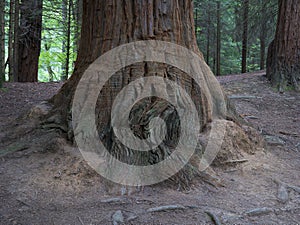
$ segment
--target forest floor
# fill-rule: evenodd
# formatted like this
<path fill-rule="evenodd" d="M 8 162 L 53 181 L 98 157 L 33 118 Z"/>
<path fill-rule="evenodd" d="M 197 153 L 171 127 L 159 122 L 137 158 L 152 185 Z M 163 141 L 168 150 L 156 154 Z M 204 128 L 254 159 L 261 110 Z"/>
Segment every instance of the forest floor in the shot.
<path fill-rule="evenodd" d="M 236 106 L 238 113 L 264 136 L 269 145 L 266 149 L 250 156 L 244 161 L 234 163 L 223 168 L 214 168 L 226 186 L 217 188 L 201 181 L 195 181 L 189 191 L 182 192 L 163 185 L 157 185 L 145 188 L 129 195 L 108 194 L 104 187 L 102 178 L 87 166 L 77 149 L 62 141 L 57 143 L 58 136 L 45 134 L 45 138 L 57 140 L 50 146 L 39 145 L 39 141 L 34 138 L 35 133 L 44 131 L 29 131 L 27 137 L 21 137 L 16 141 L 23 128 L 17 126 L 20 120 L 31 107 L 49 98 L 61 87 L 62 83 L 6 83 L 4 89 L 0 90 L 0 224 L 6 225 L 13 224 L 77 224 L 81 225 L 94 224 L 218 224 L 218 220 L 223 224 L 300 224 L 300 94 L 293 92 L 278 93 L 272 88 L 262 72 L 252 74 L 228 76 L 218 78 L 225 90 Z M 8 132 L 13 126 L 16 130 Z M 161 206 L 169 206 L 165 208 L 154 208 Z"/>

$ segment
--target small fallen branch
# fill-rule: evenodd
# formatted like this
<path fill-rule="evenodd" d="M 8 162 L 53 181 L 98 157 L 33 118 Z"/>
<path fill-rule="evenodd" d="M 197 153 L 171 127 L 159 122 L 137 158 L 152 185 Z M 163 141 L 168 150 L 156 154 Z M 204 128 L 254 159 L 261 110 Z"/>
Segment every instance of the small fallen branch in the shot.
<path fill-rule="evenodd" d="M 244 163 L 250 161 L 247 159 L 239 159 L 237 160 L 229 160 L 222 163 L 223 164 L 231 164 L 240 163 Z"/>
<path fill-rule="evenodd" d="M 262 97 L 247 95 L 232 95 L 227 97 L 230 99 L 262 99 Z"/>
<path fill-rule="evenodd" d="M 126 199 L 122 198 L 117 198 L 119 197 L 115 198 L 112 198 L 104 199 L 99 202 L 104 203 L 122 203 L 123 204 L 127 202 Z"/>
<path fill-rule="evenodd" d="M 187 208 L 182 205 L 165 205 L 167 206 L 162 206 L 151 208 L 148 209 L 147 212 L 157 212 L 164 211 L 175 210 L 179 210 L 177 209 L 183 210 Z"/>
<path fill-rule="evenodd" d="M 77 217 L 79 221 L 81 224 L 81 225 L 85 225 L 81 218 L 79 216 Z"/>
<path fill-rule="evenodd" d="M 264 208 L 258 208 L 245 212 L 246 215 L 251 216 L 257 216 L 270 213 L 274 211 L 272 208 L 262 207 Z"/>
<path fill-rule="evenodd" d="M 300 135 L 296 133 L 292 133 L 284 131 L 279 131 L 279 133 L 287 136 L 298 137 L 300 137 Z"/>
<path fill-rule="evenodd" d="M 211 219 L 214 223 L 216 225 L 221 225 L 222 224 L 219 218 L 213 213 L 209 211 L 205 211 L 205 212 Z"/>

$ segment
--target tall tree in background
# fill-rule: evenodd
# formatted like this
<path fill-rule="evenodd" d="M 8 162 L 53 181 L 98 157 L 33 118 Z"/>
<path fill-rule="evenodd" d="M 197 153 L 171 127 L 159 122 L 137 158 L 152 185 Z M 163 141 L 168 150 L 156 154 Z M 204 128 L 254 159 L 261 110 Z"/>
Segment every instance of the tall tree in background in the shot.
<path fill-rule="evenodd" d="M 0 89 L 2 86 L 2 84 L 5 79 L 5 0 L 2 0 L 0 3 Z"/>
<path fill-rule="evenodd" d="M 9 69 L 9 81 L 14 81 L 15 70 L 14 65 L 14 28 L 15 20 L 14 22 L 15 14 L 15 0 L 10 0 L 9 20 L 9 30 L 8 47 L 8 51 Z"/>
<path fill-rule="evenodd" d="M 210 47 L 211 39 L 210 41 L 211 37 L 211 6 L 209 1 L 208 3 L 208 12 L 207 10 L 208 15 L 207 18 L 208 16 L 207 25 L 207 33 L 206 40 L 207 38 L 206 47 L 206 62 L 209 66 L 210 64 Z"/>
<path fill-rule="evenodd" d="M 14 65 L 14 81 L 20 81 L 18 80 L 19 62 L 19 31 L 20 17 L 19 12 L 20 14 L 20 0 L 15 0 L 14 20 L 14 34 L 13 57 L 12 62 Z"/>
<path fill-rule="evenodd" d="M 277 85 L 280 91 L 282 91 L 288 86 L 293 86 L 296 90 L 300 91 L 300 85 L 299 87 L 300 77 L 300 0 L 279 0 L 279 13 L 278 17 L 276 33 L 274 41 L 270 44 L 268 53 L 267 68 L 267 76 L 271 81 L 273 85 Z"/>
<path fill-rule="evenodd" d="M 219 1 L 217 1 L 217 39 L 216 60 L 216 74 L 218 77 L 221 73 L 221 2 Z"/>
<path fill-rule="evenodd" d="M 22 0 L 20 8 L 20 23 L 18 49 L 18 63 L 19 61 L 18 69 L 16 77 L 19 82 L 38 82 L 38 63 L 40 54 L 41 44 L 42 18 L 42 0 Z"/>
<path fill-rule="evenodd" d="M 242 68 L 241 72 L 244 73 L 248 72 L 247 71 L 247 62 L 248 40 L 248 23 L 249 5 L 249 0 L 243 0 L 243 29 L 242 46 Z"/>
<path fill-rule="evenodd" d="M 266 43 L 266 39 L 267 33 L 266 35 L 267 23 L 268 20 L 267 15 L 269 15 L 265 12 L 266 10 L 266 4 L 265 0 L 260 0 L 260 21 L 261 19 L 260 26 L 260 37 L 259 35 L 260 43 L 260 69 L 263 70 L 265 69 L 265 61 Z"/>
<path fill-rule="evenodd" d="M 80 34 L 81 27 L 82 21 L 82 9 L 83 5 L 82 0 L 76 0 L 76 4 L 73 4 L 74 8 L 73 10 L 75 25 L 75 31 L 74 46 L 77 48 L 74 48 L 74 52 L 77 52 L 79 48 Z"/>

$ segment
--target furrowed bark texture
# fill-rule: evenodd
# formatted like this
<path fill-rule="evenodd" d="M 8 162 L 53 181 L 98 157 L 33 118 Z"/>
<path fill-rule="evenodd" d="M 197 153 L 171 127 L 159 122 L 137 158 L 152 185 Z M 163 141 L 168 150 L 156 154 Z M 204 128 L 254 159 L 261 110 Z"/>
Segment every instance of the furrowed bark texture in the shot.
<path fill-rule="evenodd" d="M 123 1 L 115 0 L 83 0 L 83 15 L 80 46 L 74 72 L 70 79 L 66 82 L 58 94 L 51 99 L 54 109 L 47 121 L 62 124 L 69 133 L 69 138 L 72 139 L 70 120 L 72 100 L 76 87 L 85 70 L 101 55 L 115 47 L 131 42 L 143 40 L 160 40 L 175 43 L 194 51 L 200 57 L 203 62 L 204 81 L 208 87 L 206 91 L 199 88 L 191 77 L 180 70 L 168 65 L 152 62 L 141 62 L 129 66 L 116 73 L 105 85 L 99 94 L 96 110 L 98 131 L 101 140 L 114 156 L 124 162 L 137 165 L 147 165 L 156 163 L 162 160 L 172 152 L 172 147 L 176 147 L 176 141 L 178 140 L 180 123 L 176 110 L 172 106 L 162 99 L 153 97 L 145 99 L 137 103 L 132 109 L 129 120 L 134 134 L 141 138 L 147 137 L 148 133 L 147 125 L 152 118 L 158 116 L 166 121 L 168 133 L 165 143 L 169 148 L 159 147 L 153 151 L 145 152 L 138 152 L 127 148 L 120 143 L 115 136 L 110 124 L 110 117 L 112 105 L 117 94 L 129 83 L 141 77 L 154 76 L 164 77 L 176 82 L 189 94 L 196 105 L 201 123 L 203 129 L 212 119 L 212 107 L 207 98 L 207 90 L 214 91 L 210 80 L 215 79 L 211 71 L 205 63 L 202 55 L 197 46 L 194 29 L 193 4 L 191 0 L 149 0 L 145 1 L 137 0 L 127 0 Z M 188 181 L 192 170 L 185 170 L 178 176 L 180 181 Z M 216 100 L 220 96 L 214 96 Z M 185 98 L 179 100 L 184 102 Z"/>
<path fill-rule="evenodd" d="M 276 33 L 275 38 L 270 45 L 268 50 L 267 69 L 267 76 L 271 81 L 274 86 L 278 86 L 278 87 L 282 92 L 287 86 L 291 86 L 299 91 L 300 89 L 299 85 L 300 79 L 300 1 L 294 0 L 279 0 L 279 6 L 280 10 L 279 10 Z"/>

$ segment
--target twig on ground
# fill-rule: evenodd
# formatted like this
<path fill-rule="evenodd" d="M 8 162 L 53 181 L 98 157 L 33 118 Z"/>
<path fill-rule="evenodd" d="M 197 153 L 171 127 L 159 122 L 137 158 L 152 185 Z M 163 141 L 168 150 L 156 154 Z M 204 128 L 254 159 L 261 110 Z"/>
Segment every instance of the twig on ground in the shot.
<path fill-rule="evenodd" d="M 85 225 L 81 218 L 78 216 L 77 217 L 78 219 L 81 224 L 81 225 Z"/>
<path fill-rule="evenodd" d="M 223 164 L 227 164 L 242 163 L 250 161 L 247 159 L 239 159 L 237 160 L 230 160 L 223 162 Z"/>
<path fill-rule="evenodd" d="M 265 207 L 261 208 L 258 208 L 245 212 L 246 215 L 251 216 L 256 216 L 270 213 L 274 211 L 273 209 Z"/>
<path fill-rule="evenodd" d="M 221 222 L 219 218 L 213 213 L 209 211 L 205 211 L 205 212 L 211 219 L 214 223 L 216 225 L 221 225 Z"/>
<path fill-rule="evenodd" d="M 112 198 L 104 199 L 99 202 L 103 203 L 126 203 L 127 202 L 125 198 L 121 198 L 117 197 L 116 198 Z"/>
<path fill-rule="evenodd" d="M 183 210 L 187 208 L 181 205 L 165 205 L 167 206 L 162 206 L 151 208 L 148 209 L 147 212 L 157 212 L 164 211 L 175 210 L 179 210 L 177 209 Z"/>
<path fill-rule="evenodd" d="M 262 97 L 247 95 L 232 95 L 227 97 L 230 99 L 262 99 Z"/>
<path fill-rule="evenodd" d="M 287 136 L 298 137 L 300 137 L 300 135 L 296 133 L 292 133 L 284 131 L 279 131 L 279 133 Z"/>

